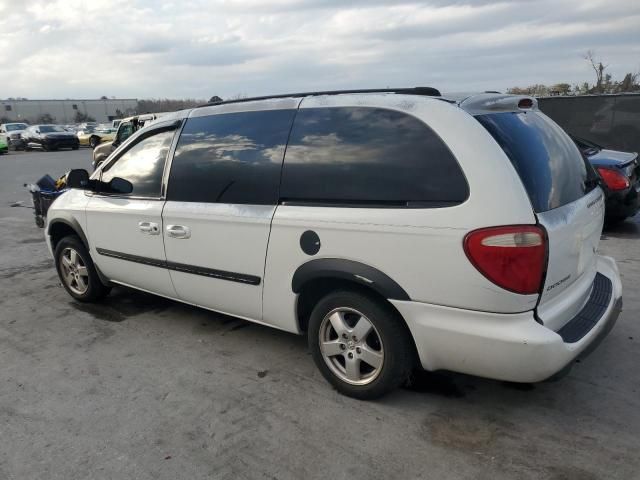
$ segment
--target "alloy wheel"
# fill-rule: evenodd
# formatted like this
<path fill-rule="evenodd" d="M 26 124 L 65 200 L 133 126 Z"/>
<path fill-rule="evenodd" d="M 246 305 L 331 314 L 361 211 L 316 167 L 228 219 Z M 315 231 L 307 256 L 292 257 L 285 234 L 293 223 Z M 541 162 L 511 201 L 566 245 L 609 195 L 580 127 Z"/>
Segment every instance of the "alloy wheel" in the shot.
<path fill-rule="evenodd" d="M 334 375 L 347 383 L 354 385 L 366 385 L 375 380 L 381 372 L 384 361 L 384 351 L 381 338 L 372 322 L 362 313 L 354 309 L 346 307 L 340 307 L 329 312 L 322 321 L 319 332 L 319 346 L 323 359 Z"/>
<path fill-rule="evenodd" d="M 87 268 L 82 258 L 75 249 L 68 247 L 63 250 L 60 261 L 63 280 L 69 289 L 74 293 L 78 295 L 82 295 L 85 294 L 89 286 L 89 276 Z"/>

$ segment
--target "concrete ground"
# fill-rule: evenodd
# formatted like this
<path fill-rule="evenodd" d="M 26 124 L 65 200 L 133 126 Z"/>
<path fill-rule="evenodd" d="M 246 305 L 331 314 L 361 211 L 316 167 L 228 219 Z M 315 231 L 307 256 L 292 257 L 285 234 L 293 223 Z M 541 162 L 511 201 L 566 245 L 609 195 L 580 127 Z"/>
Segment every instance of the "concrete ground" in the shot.
<path fill-rule="evenodd" d="M 344 479 L 532 479 L 575 480 L 640 478 L 640 339 L 638 285 L 640 278 L 640 219 L 631 220 L 604 234 L 600 252 L 617 258 L 625 287 L 625 308 L 615 329 L 594 353 L 580 363 L 561 382 L 519 386 L 454 374 L 422 375 L 412 389 L 402 389 L 377 402 L 361 402 L 336 394 L 315 369 L 303 338 L 132 291 L 117 288 L 102 305 L 78 305 L 61 289 L 43 240 L 43 231 L 35 226 L 29 196 L 21 185 L 49 172 L 55 177 L 71 167 L 89 167 L 90 150 L 71 152 L 15 154 L 0 157 L 0 449 L 0 479 Z"/>

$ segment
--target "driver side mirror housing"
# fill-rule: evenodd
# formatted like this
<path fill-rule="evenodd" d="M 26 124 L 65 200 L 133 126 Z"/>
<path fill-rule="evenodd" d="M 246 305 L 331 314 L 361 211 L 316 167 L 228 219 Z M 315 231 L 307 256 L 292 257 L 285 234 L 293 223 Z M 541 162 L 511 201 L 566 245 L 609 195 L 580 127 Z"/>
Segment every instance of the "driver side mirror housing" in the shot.
<path fill-rule="evenodd" d="M 89 189 L 90 185 L 89 175 L 87 171 L 83 169 L 73 169 L 68 172 L 66 176 L 66 184 L 68 188 L 79 189 L 85 190 Z"/>
<path fill-rule="evenodd" d="M 114 177 L 108 182 L 107 186 L 109 193 L 124 194 L 130 194 L 133 190 L 133 186 L 131 182 L 122 178 L 118 177 Z"/>

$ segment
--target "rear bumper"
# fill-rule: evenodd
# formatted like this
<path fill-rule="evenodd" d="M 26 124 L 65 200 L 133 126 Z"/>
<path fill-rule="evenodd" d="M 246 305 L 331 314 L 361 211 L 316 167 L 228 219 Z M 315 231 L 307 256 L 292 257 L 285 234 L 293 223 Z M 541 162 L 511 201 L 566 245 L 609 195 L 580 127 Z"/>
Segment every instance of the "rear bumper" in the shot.
<path fill-rule="evenodd" d="M 428 370 L 447 370 L 501 380 L 519 382 L 537 382 L 547 379 L 564 370 L 577 358 L 590 352 L 612 328 L 620 312 L 621 306 L 622 289 L 618 271 L 614 260 L 608 257 L 598 257 L 598 272 L 611 281 L 611 296 L 600 316 L 582 337 L 573 343 L 565 342 L 560 334 L 538 323 L 532 311 L 515 314 L 500 314 L 465 310 L 407 301 L 391 301 L 406 320 L 415 341 L 422 366 Z"/>

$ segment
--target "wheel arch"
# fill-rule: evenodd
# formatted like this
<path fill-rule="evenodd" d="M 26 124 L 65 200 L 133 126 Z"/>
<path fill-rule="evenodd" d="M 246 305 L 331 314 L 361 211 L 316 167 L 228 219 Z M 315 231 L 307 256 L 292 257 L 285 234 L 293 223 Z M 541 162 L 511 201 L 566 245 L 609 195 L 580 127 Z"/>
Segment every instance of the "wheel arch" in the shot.
<path fill-rule="evenodd" d="M 360 262 L 350 260 L 334 258 L 323 258 L 309 261 L 301 265 L 293 275 L 291 287 L 293 292 L 297 294 L 296 314 L 299 331 L 305 331 L 311 311 L 317 302 L 328 293 L 340 289 L 346 289 L 358 291 L 373 297 L 392 308 L 402 317 L 388 300 L 393 299 L 410 301 L 409 295 L 401 286 L 386 274 L 375 268 Z"/>
<path fill-rule="evenodd" d="M 74 235 L 79 237 L 89 252 L 89 244 L 86 236 L 78 221 L 73 218 L 56 218 L 49 223 L 47 231 L 51 242 L 52 250 L 55 250 L 56 246 L 65 236 Z"/>

